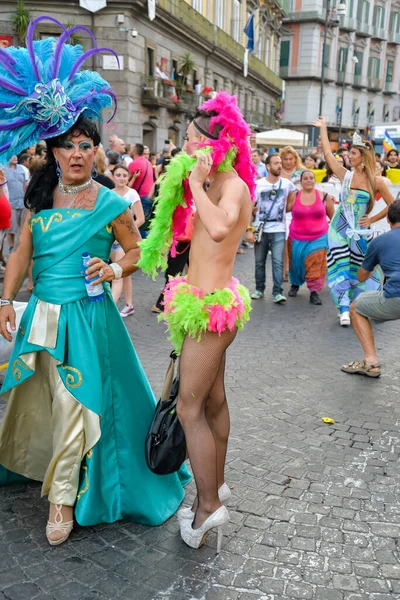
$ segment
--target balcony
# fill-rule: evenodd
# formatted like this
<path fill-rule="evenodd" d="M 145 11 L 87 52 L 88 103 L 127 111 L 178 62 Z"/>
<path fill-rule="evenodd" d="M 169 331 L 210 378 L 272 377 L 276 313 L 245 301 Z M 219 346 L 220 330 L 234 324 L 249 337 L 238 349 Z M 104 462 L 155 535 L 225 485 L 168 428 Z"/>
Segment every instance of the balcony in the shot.
<path fill-rule="evenodd" d="M 371 25 L 367 23 L 358 21 L 357 26 L 357 35 L 361 37 L 371 37 L 372 35 L 372 29 L 373 29 L 372 25 Z"/>
<path fill-rule="evenodd" d="M 142 104 L 148 106 L 155 108 L 164 107 L 171 111 L 179 113 L 184 112 L 190 114 L 194 114 L 202 99 L 202 97 L 187 91 L 183 85 L 178 82 L 167 80 L 163 80 L 158 77 L 151 77 L 146 77 L 144 86 L 142 92 Z"/>
<path fill-rule="evenodd" d="M 400 45 L 400 33 L 390 32 L 389 31 L 388 38 L 388 43 Z"/>
<path fill-rule="evenodd" d="M 366 88 L 368 85 L 368 78 L 365 77 L 361 75 L 354 75 L 353 86 L 353 87 L 358 88 Z"/>
<path fill-rule="evenodd" d="M 244 58 L 244 47 L 221 29 L 215 26 L 187 3 L 183 0 L 158 0 L 157 4 L 163 10 L 168 13 L 169 26 L 174 26 L 179 28 L 180 32 L 187 32 L 189 29 L 189 34 L 193 40 L 201 38 L 201 44 L 208 42 L 213 50 L 214 54 L 221 50 L 220 58 L 227 59 L 224 53 L 235 59 L 242 67 Z M 257 75 L 263 79 L 263 82 L 274 88 L 275 92 L 282 93 L 282 82 L 278 75 L 271 70 L 260 60 L 251 53 L 249 56 L 249 71 L 253 75 Z M 285 0 L 281 1 L 285 4 Z"/>
<path fill-rule="evenodd" d="M 314 66 L 300 65 L 296 67 L 280 67 L 280 78 L 287 80 L 308 80 L 312 79 L 321 80 L 322 74 L 322 69 Z M 329 82 L 336 81 L 337 77 L 337 73 L 334 69 L 325 68 L 324 76 L 324 80 Z"/>
<path fill-rule="evenodd" d="M 357 31 L 358 27 L 358 22 L 356 18 L 346 16 L 341 18 L 339 26 L 341 30 L 348 31 Z"/>
<path fill-rule="evenodd" d="M 385 82 L 383 90 L 383 93 L 386 94 L 391 95 L 389 94 L 394 94 L 398 93 L 398 84 L 394 82 Z"/>
<path fill-rule="evenodd" d="M 373 26 L 375 27 L 372 27 L 372 36 L 370 36 L 374 39 L 382 40 L 386 40 L 387 38 L 387 33 L 385 29 L 383 28 L 377 27 Z"/>
<path fill-rule="evenodd" d="M 368 81 L 367 86 L 368 90 L 373 91 L 381 91 L 382 89 L 382 83 L 381 79 L 377 78 L 368 77 Z"/>
<path fill-rule="evenodd" d="M 320 9 L 309 11 L 291 11 L 287 13 L 287 17 L 284 20 L 284 22 L 316 22 L 314 21 L 321 22 L 325 22 L 326 16 L 326 9 Z"/>
<path fill-rule="evenodd" d="M 336 81 L 339 85 L 344 83 L 350 86 L 353 82 L 353 78 L 351 73 L 346 73 L 342 71 L 337 71 Z"/>

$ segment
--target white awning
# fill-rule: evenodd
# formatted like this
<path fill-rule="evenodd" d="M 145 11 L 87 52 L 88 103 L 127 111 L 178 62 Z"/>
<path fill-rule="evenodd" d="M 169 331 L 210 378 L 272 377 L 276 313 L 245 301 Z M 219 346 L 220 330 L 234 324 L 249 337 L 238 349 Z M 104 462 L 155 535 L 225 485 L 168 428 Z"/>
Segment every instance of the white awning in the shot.
<path fill-rule="evenodd" d="M 107 5 L 107 0 L 79 0 L 79 6 L 94 13 L 106 7 Z"/>
<path fill-rule="evenodd" d="M 308 145 L 308 134 L 294 130 L 288 129 L 279 129 L 256 133 L 256 144 L 274 147 L 292 146 L 298 148 L 302 148 Z"/>

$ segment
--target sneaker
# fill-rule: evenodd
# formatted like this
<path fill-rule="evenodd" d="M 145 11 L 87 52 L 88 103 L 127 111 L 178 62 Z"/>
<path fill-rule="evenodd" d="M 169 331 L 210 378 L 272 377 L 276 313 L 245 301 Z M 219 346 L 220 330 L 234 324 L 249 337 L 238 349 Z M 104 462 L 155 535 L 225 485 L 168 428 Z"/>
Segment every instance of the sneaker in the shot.
<path fill-rule="evenodd" d="M 264 292 L 262 292 L 257 290 L 251 294 L 251 299 L 260 299 L 264 297 Z"/>
<path fill-rule="evenodd" d="M 125 318 L 135 312 L 133 306 L 125 306 L 120 312 L 120 316 L 123 318 Z"/>
<path fill-rule="evenodd" d="M 347 310 L 346 312 L 341 313 L 339 318 L 340 320 L 340 325 L 346 327 L 350 326 L 351 325 L 351 321 L 350 314 Z"/>
<path fill-rule="evenodd" d="M 290 298 L 291 297 L 296 297 L 299 289 L 299 286 L 295 285 L 291 285 L 291 287 L 288 294 Z"/>
<path fill-rule="evenodd" d="M 281 294 L 276 294 L 278 295 L 273 296 L 273 302 L 276 303 L 281 304 L 286 302 L 286 297 Z"/>
<path fill-rule="evenodd" d="M 310 298 L 309 300 L 311 304 L 316 305 L 322 305 L 322 301 L 319 296 L 317 292 L 314 291 L 310 293 Z"/>

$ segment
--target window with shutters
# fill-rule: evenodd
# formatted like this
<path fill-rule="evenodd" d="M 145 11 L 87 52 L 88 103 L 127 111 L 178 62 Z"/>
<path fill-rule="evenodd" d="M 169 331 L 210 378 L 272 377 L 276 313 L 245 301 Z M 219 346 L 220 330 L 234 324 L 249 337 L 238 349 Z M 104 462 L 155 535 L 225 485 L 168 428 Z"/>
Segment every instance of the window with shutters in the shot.
<path fill-rule="evenodd" d="M 385 24 L 385 12 L 383 7 L 381 6 L 376 6 L 374 7 L 373 18 L 373 25 L 378 28 L 384 28 Z"/>
<path fill-rule="evenodd" d="M 389 60 L 387 61 L 386 72 L 386 82 L 390 83 L 391 82 L 393 81 L 394 61 L 393 60 Z"/>
<path fill-rule="evenodd" d="M 356 51 L 354 54 L 357 59 L 358 59 L 358 63 L 355 64 L 355 74 L 356 76 L 360 76 L 362 75 L 363 57 L 363 52 L 359 51 Z"/>
<path fill-rule="evenodd" d="M 337 68 L 338 72 L 344 72 L 346 71 L 346 67 L 348 54 L 348 48 L 341 47 L 339 48 L 338 59 L 338 63 Z"/>
<path fill-rule="evenodd" d="M 280 65 L 280 67 L 288 67 L 289 65 L 290 53 L 290 41 L 282 41 L 281 44 Z"/>
<path fill-rule="evenodd" d="M 239 42 L 240 34 L 241 29 L 242 29 L 240 21 L 241 19 L 241 5 L 239 0 L 233 0 L 232 9 L 232 31 L 231 35 L 235 41 Z"/>
<path fill-rule="evenodd" d="M 214 0 L 214 24 L 222 29 L 224 28 L 224 0 Z"/>

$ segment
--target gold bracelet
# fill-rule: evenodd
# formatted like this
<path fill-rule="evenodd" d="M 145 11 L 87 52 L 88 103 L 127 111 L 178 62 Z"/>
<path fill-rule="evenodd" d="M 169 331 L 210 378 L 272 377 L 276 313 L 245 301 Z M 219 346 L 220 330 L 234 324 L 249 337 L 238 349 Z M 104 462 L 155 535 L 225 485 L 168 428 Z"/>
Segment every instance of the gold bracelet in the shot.
<path fill-rule="evenodd" d="M 255 230 L 253 226 L 248 226 L 246 231 L 250 231 L 254 233 Z"/>

